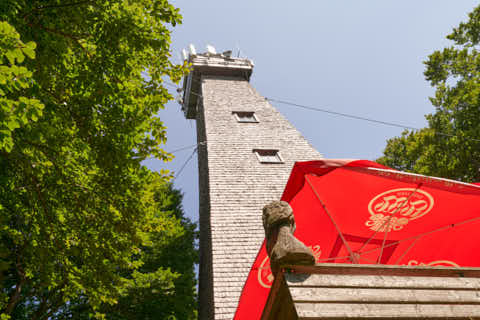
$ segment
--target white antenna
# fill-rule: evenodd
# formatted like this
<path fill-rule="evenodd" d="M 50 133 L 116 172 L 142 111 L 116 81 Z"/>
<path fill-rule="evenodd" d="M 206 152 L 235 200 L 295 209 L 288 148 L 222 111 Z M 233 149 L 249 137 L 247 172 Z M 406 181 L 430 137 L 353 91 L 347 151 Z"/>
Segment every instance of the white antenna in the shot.
<path fill-rule="evenodd" d="M 216 50 L 212 45 L 208 45 L 207 43 L 206 48 L 208 53 L 211 54 L 216 54 Z"/>
<path fill-rule="evenodd" d="M 185 49 L 182 49 L 182 55 L 184 60 L 187 60 L 188 56 L 187 57 L 187 53 Z"/>
<path fill-rule="evenodd" d="M 178 103 L 182 106 L 183 106 L 183 99 L 181 95 L 182 94 L 178 94 L 175 99 L 177 102 Z"/>
<path fill-rule="evenodd" d="M 237 54 L 238 59 L 240 56 L 241 51 L 239 43 L 236 44 Z"/>
<path fill-rule="evenodd" d="M 192 55 L 196 55 L 196 51 L 194 45 L 192 44 L 189 45 L 190 51 L 190 52 Z"/>

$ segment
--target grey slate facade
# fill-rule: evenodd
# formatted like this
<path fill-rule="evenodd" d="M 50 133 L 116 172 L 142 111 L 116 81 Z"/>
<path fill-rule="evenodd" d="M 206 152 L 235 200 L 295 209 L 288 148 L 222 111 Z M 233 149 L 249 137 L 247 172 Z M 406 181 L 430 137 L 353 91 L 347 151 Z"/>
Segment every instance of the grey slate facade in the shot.
<path fill-rule="evenodd" d="M 322 157 L 280 113 L 250 85 L 249 80 L 253 67 L 251 60 L 232 58 L 219 54 L 190 55 L 189 59 L 194 68 L 184 82 L 184 110 L 187 117 L 196 119 L 197 127 L 200 204 L 200 256 L 199 279 L 199 319 L 233 319 L 240 294 L 249 271 L 264 238 L 264 233 L 261 217 L 262 208 L 266 203 L 280 198 L 294 162 L 318 159 Z M 283 163 L 261 163 L 254 150 L 277 150 Z M 254 112 L 257 122 L 239 122 L 234 112 Z"/>

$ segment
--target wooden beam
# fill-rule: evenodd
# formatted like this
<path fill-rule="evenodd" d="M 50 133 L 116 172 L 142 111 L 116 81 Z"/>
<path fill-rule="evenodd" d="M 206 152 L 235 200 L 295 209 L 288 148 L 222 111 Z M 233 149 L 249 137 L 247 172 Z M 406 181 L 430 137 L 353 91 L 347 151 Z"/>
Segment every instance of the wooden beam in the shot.
<path fill-rule="evenodd" d="M 374 275 L 397 276 L 424 276 L 447 277 L 476 277 L 480 278 L 480 268 L 475 268 L 463 267 L 459 268 L 449 267 L 439 267 L 407 266 L 381 265 L 353 264 L 328 264 L 317 264 L 313 266 L 282 266 L 287 273 L 291 272 L 295 273 L 314 274 L 331 274 L 350 275 L 354 274 L 361 275 Z"/>
<path fill-rule="evenodd" d="M 313 274 L 309 275 L 299 274 L 286 274 L 285 278 L 289 287 L 314 287 L 347 288 L 351 287 L 366 288 L 384 287 L 389 288 L 424 289 L 428 289 L 473 290 L 480 290 L 480 278 L 465 278 L 455 277 L 451 278 L 445 277 L 433 277 L 417 276 L 413 277 L 399 276 L 383 276 L 369 275 L 363 276 L 324 274 Z"/>
<path fill-rule="evenodd" d="M 480 309 L 478 306 L 464 305 L 432 305 L 410 304 L 398 304 L 394 305 L 388 304 L 341 304 L 295 303 L 295 306 L 299 319 L 305 320 L 320 319 L 350 319 L 354 318 L 401 319 L 465 319 L 478 318 L 480 314 Z"/>
<path fill-rule="evenodd" d="M 426 304 L 468 304 L 477 305 L 480 310 L 480 296 L 477 291 L 465 290 L 406 289 L 388 288 L 330 288 L 318 287 L 314 288 L 308 287 L 290 287 L 290 294 L 295 302 L 341 303 L 369 303 Z"/>

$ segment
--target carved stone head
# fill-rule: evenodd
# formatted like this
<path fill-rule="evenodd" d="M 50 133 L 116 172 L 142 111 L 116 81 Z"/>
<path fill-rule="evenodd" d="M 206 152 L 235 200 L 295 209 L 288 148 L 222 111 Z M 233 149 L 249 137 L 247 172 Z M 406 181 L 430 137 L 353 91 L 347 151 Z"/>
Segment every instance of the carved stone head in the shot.
<path fill-rule="evenodd" d="M 274 201 L 264 206 L 262 218 L 266 237 L 266 248 L 270 258 L 270 263 L 272 271 L 276 272 L 281 265 L 292 264 L 310 265 L 316 262 L 310 249 L 306 247 L 303 243 L 294 237 L 293 233 L 295 229 L 295 222 L 292 209 L 288 203 L 283 201 Z"/>
<path fill-rule="evenodd" d="M 288 203 L 283 201 L 273 201 L 265 206 L 263 209 L 263 216 L 262 214 L 263 225 L 267 239 L 270 233 L 281 225 L 289 225 L 293 234 L 295 227 L 295 222 L 293 214 L 293 211 Z"/>

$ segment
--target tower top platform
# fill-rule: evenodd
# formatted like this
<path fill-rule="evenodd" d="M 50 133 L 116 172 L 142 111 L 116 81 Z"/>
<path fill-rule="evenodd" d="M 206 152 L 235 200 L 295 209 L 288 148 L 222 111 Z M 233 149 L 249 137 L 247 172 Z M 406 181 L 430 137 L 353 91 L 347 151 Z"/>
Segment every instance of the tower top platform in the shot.
<path fill-rule="evenodd" d="M 249 81 L 254 65 L 252 60 L 244 58 L 236 58 L 231 56 L 231 51 L 226 51 L 222 53 L 211 53 L 211 52 L 196 54 L 190 53 L 187 60 L 191 65 L 191 72 L 184 78 L 183 87 L 183 100 L 182 109 L 187 119 L 195 119 L 198 101 L 198 99 L 201 95 L 200 89 L 201 77 L 206 75 L 211 76 L 230 77 L 241 78 Z"/>

